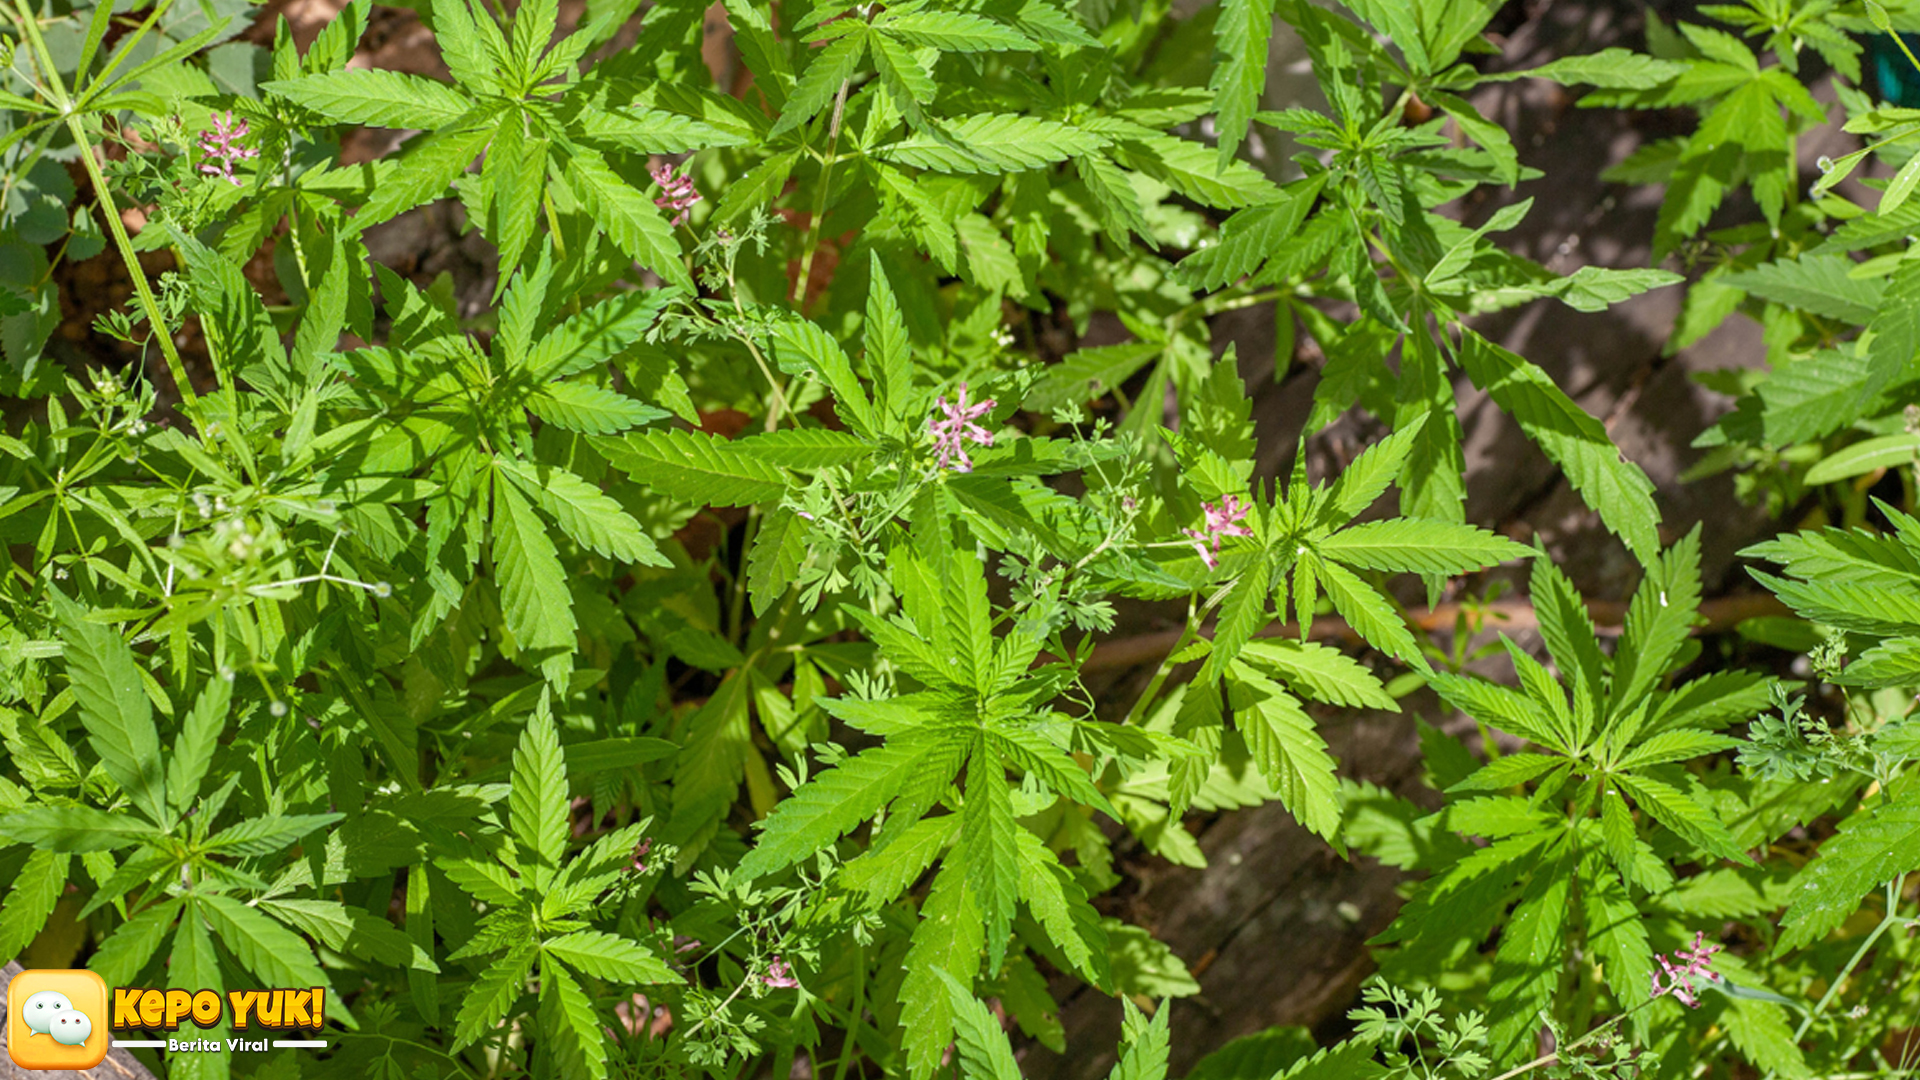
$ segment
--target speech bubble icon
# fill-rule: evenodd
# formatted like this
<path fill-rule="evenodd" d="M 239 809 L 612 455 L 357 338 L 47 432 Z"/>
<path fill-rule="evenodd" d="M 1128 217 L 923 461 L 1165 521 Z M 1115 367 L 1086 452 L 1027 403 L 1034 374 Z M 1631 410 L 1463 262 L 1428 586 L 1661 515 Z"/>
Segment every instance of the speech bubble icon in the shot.
<path fill-rule="evenodd" d="M 22 1018 L 31 1033 L 50 1034 L 55 1020 L 62 1016 L 72 1014 L 73 1006 L 69 998 L 63 993 L 49 990 L 35 993 L 26 998 L 22 1005 Z"/>
<path fill-rule="evenodd" d="M 49 1032 L 55 1041 L 68 1046 L 78 1046 L 84 1044 L 91 1034 L 91 1021 L 85 1014 L 71 1009 L 64 1009 L 52 1023 Z"/>

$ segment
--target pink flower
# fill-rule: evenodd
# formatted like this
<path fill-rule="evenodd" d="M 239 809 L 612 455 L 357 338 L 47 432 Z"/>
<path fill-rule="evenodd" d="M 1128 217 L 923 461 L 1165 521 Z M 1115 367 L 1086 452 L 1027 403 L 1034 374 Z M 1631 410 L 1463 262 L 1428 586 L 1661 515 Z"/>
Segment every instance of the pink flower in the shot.
<path fill-rule="evenodd" d="M 1656 956 L 1667 977 L 1667 985 L 1661 986 L 1661 973 L 1655 972 L 1651 977 L 1651 994 L 1655 997 L 1670 993 L 1677 999 L 1691 1008 L 1698 1008 L 1698 999 L 1693 982 L 1693 978 L 1703 978 L 1713 982 L 1721 981 L 1722 977 L 1710 970 L 1711 956 L 1724 948 L 1716 944 L 1704 944 L 1704 932 L 1697 932 L 1691 949 L 1684 948 L 1674 951 L 1673 958 L 1680 963 L 1677 967 L 1663 955 Z"/>
<path fill-rule="evenodd" d="M 949 404 L 944 395 L 937 400 L 937 408 L 945 416 L 930 419 L 930 429 L 934 435 L 938 467 L 947 469 L 957 456 L 959 472 L 970 472 L 973 464 L 964 447 L 968 441 L 984 446 L 992 446 L 994 434 L 973 422 L 990 411 L 997 403 L 992 399 L 970 405 L 967 398 L 967 384 L 959 383 L 957 403 Z"/>
<path fill-rule="evenodd" d="M 644 861 L 651 849 L 651 838 L 643 838 L 639 844 L 633 850 L 630 868 L 634 873 L 644 873 L 648 869 Z"/>
<path fill-rule="evenodd" d="M 654 200 L 657 207 L 674 210 L 676 214 L 670 222 L 670 226 L 677 227 L 686 220 L 688 210 L 703 198 L 695 188 L 690 174 L 676 177 L 674 165 L 656 164 L 650 167 L 650 176 L 662 190 L 662 195 Z"/>
<path fill-rule="evenodd" d="M 1235 495 L 1226 495 L 1217 503 L 1203 503 L 1205 521 L 1203 529 L 1182 529 L 1210 569 L 1217 567 L 1220 542 L 1222 538 L 1231 536 L 1248 537 L 1253 535 L 1251 528 L 1240 523 L 1252 507 Z"/>
<path fill-rule="evenodd" d="M 199 168 L 203 173 L 222 176 L 237 187 L 242 183 L 233 170 L 234 163 L 258 157 L 258 149 L 238 146 L 236 141 L 250 135 L 249 125 L 245 119 L 234 122 L 232 111 L 223 114 L 211 114 L 213 130 L 200 134 L 201 149 L 206 156 Z"/>
<path fill-rule="evenodd" d="M 797 988 L 800 984 L 793 975 L 790 966 L 776 955 L 769 965 L 767 972 L 761 976 L 762 983 L 773 988 Z"/>

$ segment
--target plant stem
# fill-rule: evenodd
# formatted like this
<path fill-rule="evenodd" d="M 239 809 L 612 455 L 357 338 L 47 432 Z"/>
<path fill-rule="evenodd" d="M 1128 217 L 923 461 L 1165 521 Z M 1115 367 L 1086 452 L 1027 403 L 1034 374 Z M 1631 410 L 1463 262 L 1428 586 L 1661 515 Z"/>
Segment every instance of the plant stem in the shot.
<path fill-rule="evenodd" d="M 1796 1043 L 1803 1038 L 1814 1022 L 1833 1000 L 1852 973 L 1881 935 L 1899 921 L 1898 898 L 1906 875 L 1902 875 L 1887 883 L 1886 910 L 1881 921 L 1871 932 L 1835 977 L 1822 997 L 1804 1017 L 1793 1036 Z M 1765 1077 L 1769 1080 L 1776 1074 L 1770 1069 Z"/>
<path fill-rule="evenodd" d="M 685 1034 L 682 1038 L 689 1040 L 709 1023 L 713 1018 L 726 1010 L 752 980 L 755 976 L 750 972 L 725 1000 Z"/>
<path fill-rule="evenodd" d="M 131 279 L 142 309 L 160 346 L 183 403 L 190 406 L 197 403 L 197 395 L 191 384 L 111 195 L 106 177 L 94 154 L 91 140 L 79 113 L 74 110 L 37 23 L 23 0 L 14 0 L 24 33 L 28 36 L 45 79 L 41 89 L 60 112 L 81 153 L 80 158 L 93 186 L 98 203 Z"/>
<path fill-rule="evenodd" d="M 1658 998 L 1650 998 L 1645 1002 L 1615 1016 L 1566 1047 L 1557 1047 L 1554 1051 L 1498 1075 L 1490 1080 L 1510 1080 L 1533 1070 L 1558 1061 L 1561 1055 L 1580 1048 L 1636 1012 L 1650 1004 Z"/>
<path fill-rule="evenodd" d="M 830 123 L 827 153 L 822 159 L 821 170 L 813 213 L 808 224 L 808 232 L 794 288 L 793 304 L 804 313 L 807 289 L 820 237 L 822 223 L 829 194 L 832 168 L 837 151 L 837 141 L 840 133 L 850 81 L 844 79 L 836 95 Z"/>
<path fill-rule="evenodd" d="M 1121 726 L 1131 726 L 1143 718 L 1149 704 L 1155 699 L 1171 671 L 1171 658 L 1182 650 L 1196 637 L 1200 620 L 1196 617 L 1197 593 L 1191 593 L 1189 599 L 1189 608 L 1186 623 L 1181 636 L 1173 647 L 1162 660 L 1145 690 L 1121 722 Z"/>
<path fill-rule="evenodd" d="M 857 1032 L 864 1010 L 866 983 L 865 948 L 855 943 L 855 970 L 856 978 L 854 994 L 848 1014 L 848 1027 L 846 1042 L 835 1068 L 833 1080 L 844 1080 L 848 1067 L 858 1050 Z"/>

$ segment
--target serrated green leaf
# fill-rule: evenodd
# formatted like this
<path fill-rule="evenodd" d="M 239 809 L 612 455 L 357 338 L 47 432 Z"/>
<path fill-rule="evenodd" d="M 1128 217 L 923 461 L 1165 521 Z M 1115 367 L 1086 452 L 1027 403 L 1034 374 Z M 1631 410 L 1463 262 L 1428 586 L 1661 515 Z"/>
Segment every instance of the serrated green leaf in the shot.
<path fill-rule="evenodd" d="M 743 453 L 726 440 L 705 433 L 674 430 L 631 432 L 619 439 L 596 437 L 593 444 L 616 466 L 637 480 L 673 497 L 700 505 L 741 506 L 777 499 L 787 491 L 787 477 L 778 467 Z"/>
<path fill-rule="evenodd" d="M 585 371 L 615 357 L 644 337 L 645 333 L 674 294 L 671 290 L 655 289 L 624 292 L 581 311 L 535 341 L 528 352 L 527 367 L 537 384 L 544 385 Z"/>
<path fill-rule="evenodd" d="M 1331 487 L 1321 515 L 1322 523 L 1339 526 L 1369 508 L 1401 472 L 1428 420 L 1426 415 L 1416 414 L 1387 437 L 1367 448 L 1344 469 Z"/>
<path fill-rule="evenodd" d="M 529 502 L 512 484 L 495 484 L 492 554 L 505 624 L 519 650 L 532 652 L 550 681 L 563 683 L 572 670 L 571 654 L 577 646 L 577 625 L 563 567 L 554 546 Z"/>
<path fill-rule="evenodd" d="M 1385 687 L 1366 667 L 1335 649 L 1314 643 L 1279 639 L 1262 639 L 1249 642 L 1241 649 L 1240 659 L 1278 677 L 1292 688 L 1317 701 L 1353 708 L 1372 708 L 1399 713 L 1400 706 L 1386 691 Z"/>
<path fill-rule="evenodd" d="M 888 13 L 874 28 L 911 45 L 937 48 L 947 52 L 1032 51 L 1036 44 L 1019 31 L 983 17 L 958 11 L 923 11 L 900 14 Z"/>
<path fill-rule="evenodd" d="M 562 1080 L 604 1080 L 607 1076 L 607 1045 L 609 1041 L 585 991 L 571 975 L 550 965 L 542 965 L 538 1008 L 542 1029 L 553 1036 L 556 1044 L 554 1055 Z"/>
<path fill-rule="evenodd" d="M 881 746 L 868 749 L 817 775 L 779 803 L 772 814 L 763 821 L 754 846 L 741 861 L 735 873 L 746 878 L 762 877 L 801 862 L 870 818 L 901 793 L 915 773 L 926 766 L 928 758 L 953 739 L 937 733 L 927 738 L 897 738 Z"/>
<path fill-rule="evenodd" d="M 669 417 L 669 412 L 644 403 L 617 391 L 582 382 L 550 382 L 541 386 L 525 400 L 527 409 L 543 421 L 573 432 L 597 435 L 611 435 Z"/>
<path fill-rule="evenodd" d="M 135 915 L 116 929 L 87 960 L 87 969 L 100 976 L 110 987 L 132 985 L 139 972 L 152 958 L 167 935 L 185 902 L 182 898 L 172 898 L 156 904 Z"/>
<path fill-rule="evenodd" d="M 747 559 L 748 590 L 755 617 L 762 616 L 794 583 L 796 574 L 807 554 L 808 523 L 790 508 L 780 507 L 769 513 L 763 520 Z"/>
<path fill-rule="evenodd" d="M 1088 154 L 1104 145 L 1105 139 L 1090 132 L 1053 121 L 1019 115 L 990 113 L 968 116 L 942 123 L 935 132 L 911 135 L 880 148 L 876 153 L 883 159 L 937 172 L 964 174 L 1022 171 Z"/>
<path fill-rule="evenodd" d="M 367 68 L 306 75 L 296 79 L 262 83 L 259 89 L 320 114 L 335 122 L 391 128 L 432 130 L 446 127 L 472 109 L 473 102 L 457 88 L 425 77 L 387 70 Z"/>
<path fill-rule="evenodd" d="M 908 1075 L 916 1080 L 928 1080 L 940 1066 L 941 1056 L 951 1042 L 955 1028 L 955 1009 L 946 984 L 937 971 L 969 987 L 978 971 L 985 942 L 979 908 L 956 861 L 951 859 L 941 870 L 924 905 L 904 962 L 906 974 L 900 989 L 902 1036 Z"/>
<path fill-rule="evenodd" d="M 968 874 L 968 887 L 984 916 L 988 971 L 997 971 L 1003 961 L 1016 907 L 1022 892 L 1015 833 L 1021 828 L 1015 820 L 1001 763 L 991 751 L 975 753 L 971 760 L 959 845 L 955 851 Z"/>
<path fill-rule="evenodd" d="M 1781 923 L 1782 931 L 1774 950 L 1778 955 L 1819 941 L 1859 909 L 1863 896 L 1896 877 L 1920 869 L 1920 802 L 1913 799 L 1911 783 L 1896 786 L 1888 797 L 1861 808 L 1840 824 L 1837 834 L 1821 843 L 1817 856 L 1797 874 L 1788 890 L 1791 901 Z"/>
<path fill-rule="evenodd" d="M 563 469 L 531 465 L 512 459 L 498 456 L 494 462 L 522 491 L 553 517 L 567 535 L 583 546 L 611 559 L 667 568 L 671 563 L 648 534 L 617 502 L 598 487 Z"/>
<path fill-rule="evenodd" d="M 1332 601 L 1336 610 L 1366 642 L 1424 673 L 1431 670 L 1405 621 L 1379 592 L 1341 564 L 1325 560 L 1314 559 L 1317 580 Z"/>
<path fill-rule="evenodd" d="M 93 852 L 122 847 L 158 833 L 156 827 L 129 814 L 111 814 L 88 807 L 72 806 L 34 806 L 0 817 L 0 835 L 46 850 L 60 852 Z"/>
<path fill-rule="evenodd" d="M 1351 526 L 1315 543 L 1316 549 L 1324 556 L 1357 568 L 1385 571 L 1456 575 L 1536 554 L 1534 550 L 1476 526 L 1414 518 L 1392 518 Z"/>
<path fill-rule="evenodd" d="M 1318 199 L 1329 174 L 1320 172 L 1285 185 L 1281 201 L 1239 210 L 1222 223 L 1216 240 L 1182 260 L 1174 271 L 1181 281 L 1193 288 L 1216 289 L 1255 271 L 1297 232 Z"/>
<path fill-rule="evenodd" d="M 1208 87 L 1214 95 L 1219 158 L 1223 164 L 1232 160 L 1246 134 L 1267 83 L 1268 47 L 1274 24 L 1273 0 L 1224 0 L 1214 28 L 1216 62 Z"/>
<path fill-rule="evenodd" d="M 208 770 L 230 707 L 233 683 L 218 677 L 208 679 L 185 716 L 167 763 L 167 788 L 169 800 L 176 810 L 183 811 L 191 805 Z"/>
<path fill-rule="evenodd" d="M 1536 68 L 1479 76 L 1481 82 L 1508 81 L 1524 78 L 1545 78 L 1567 85 L 1588 85 L 1609 89 L 1651 89 L 1673 80 L 1687 71 L 1687 64 L 1653 57 L 1624 48 L 1614 47 L 1590 54 L 1563 57 Z"/>
<path fill-rule="evenodd" d="M 1521 426 L 1548 458 L 1558 464 L 1581 497 L 1642 562 L 1652 562 L 1660 548 L 1655 524 L 1661 516 L 1652 498 L 1653 484 L 1638 466 L 1624 460 L 1600 422 L 1574 404 L 1540 368 L 1470 331 L 1459 353 L 1469 377 Z"/>
<path fill-rule="evenodd" d="M 1332 843 L 1339 844 L 1340 812 L 1334 761 L 1315 725 L 1296 699 L 1278 684 L 1259 675 L 1247 664 L 1235 663 L 1228 684 L 1229 702 L 1233 709 L 1234 722 L 1259 768 L 1296 820 Z"/>
<path fill-rule="evenodd" d="M 968 1080 L 1021 1080 L 1021 1074 L 1013 1056 L 1011 1045 L 994 1014 L 971 993 L 970 989 L 943 970 L 936 968 L 934 973 L 946 988 L 954 1025 L 962 1075 Z"/>
<path fill-rule="evenodd" d="M 459 1049 L 478 1041 L 502 1020 L 525 989 L 525 980 L 539 954 L 537 947 L 530 942 L 498 958 L 476 979 L 463 999 L 455 1020 L 454 1048 Z"/>
<path fill-rule="evenodd" d="M 693 286 L 680 246 L 666 218 L 650 199 L 624 181 L 598 152 L 577 146 L 568 151 L 564 174 L 570 187 L 592 214 L 606 235 L 620 251 L 669 282 L 691 290 Z"/>
<path fill-rule="evenodd" d="M 345 815 L 338 813 L 301 815 L 284 815 L 272 814 L 234 824 L 214 834 L 201 845 L 201 850 L 241 857 L 259 856 L 277 851 L 320 829 L 342 820 Z"/>
<path fill-rule="evenodd" d="M 1231 209 L 1274 202 L 1281 198 L 1281 191 L 1257 170 L 1237 160 L 1222 165 L 1217 153 L 1201 144 L 1167 135 L 1130 135 L 1120 146 L 1127 163 L 1142 172 L 1169 185 L 1182 194 L 1210 206 Z"/>
<path fill-rule="evenodd" d="M 42 848 L 29 854 L 7 892 L 4 906 L 0 906 L 0 955 L 17 956 L 40 934 L 67 884 L 70 856 Z"/>
<path fill-rule="evenodd" d="M 253 907 L 225 895 L 201 895 L 197 902 L 215 934 L 246 970 L 256 976 L 264 986 L 304 987 L 327 987 L 328 982 L 306 942 Z"/>
<path fill-rule="evenodd" d="M 1691 632 L 1697 616 L 1701 591 L 1699 560 L 1700 530 L 1699 526 L 1663 554 L 1644 577 L 1629 606 L 1623 635 L 1614 660 L 1615 673 L 1612 712 L 1617 717 L 1625 714 L 1655 688 Z"/>
<path fill-rule="evenodd" d="M 168 824 L 166 780 L 152 711 L 134 654 L 119 633 L 107 626 L 88 620 L 84 609 L 57 589 L 49 587 L 47 595 L 59 624 L 70 685 L 90 743 L 108 774 L 152 823 Z"/>
<path fill-rule="evenodd" d="M 816 470 L 853 464 L 875 453 L 874 444 L 858 436 L 826 428 L 792 428 L 746 436 L 729 442 L 729 449 L 738 454 L 786 468 Z"/>
<path fill-rule="evenodd" d="M 532 889 L 544 893 L 557 873 L 569 838 L 570 803 L 564 761 L 545 695 L 539 707 L 526 724 L 512 758 L 512 779 L 508 803 L 511 829 L 519 847 L 518 856 L 523 870 L 530 870 Z"/>
<path fill-rule="evenodd" d="M 1855 264 L 1844 256 L 1810 253 L 1796 258 L 1767 263 L 1749 270 L 1726 274 L 1719 280 L 1754 295 L 1825 317 L 1864 325 L 1872 319 L 1886 292 L 1886 280 L 1876 278 L 1853 278 L 1849 273 Z"/>
<path fill-rule="evenodd" d="M 358 234 L 419 205 L 441 198 L 490 143 L 496 130 L 485 122 L 493 110 L 487 106 L 475 109 L 458 127 L 443 127 L 432 134 L 409 141 L 394 170 L 375 187 L 371 197 L 350 220 L 353 232 Z"/>
<path fill-rule="evenodd" d="M 790 373 L 809 373 L 820 378 L 833 393 L 837 413 L 858 435 L 872 437 L 875 433 L 872 407 L 846 355 L 837 342 L 816 324 L 804 318 L 782 320 L 774 328 L 774 352 L 780 367 Z"/>
<path fill-rule="evenodd" d="M 776 122 L 768 133 L 768 140 L 776 139 L 811 119 L 836 97 L 844 83 L 853 77 L 866 50 L 867 34 L 864 28 L 832 42 L 814 54 Z"/>
<path fill-rule="evenodd" d="M 1688 842 L 1714 855 L 1742 865 L 1752 865 L 1713 810 L 1703 805 L 1692 796 L 1653 776 L 1642 774 L 1616 774 L 1614 779 L 1621 789 L 1633 797 L 1642 810 Z"/>
<path fill-rule="evenodd" d="M 684 982 L 667 964 L 638 943 L 615 935 L 592 930 L 581 930 L 546 940 L 540 946 L 545 957 L 559 960 L 589 975 L 624 985 L 678 984 Z"/>
<path fill-rule="evenodd" d="M 1490 995 L 1489 1049 L 1496 1065 L 1507 1065 L 1534 1056 L 1534 1034 L 1541 1024 L 1540 1012 L 1547 1008 L 1560 982 L 1568 938 L 1567 929 L 1573 868 L 1565 856 L 1533 873 L 1522 900 L 1505 926 L 1495 958 Z"/>

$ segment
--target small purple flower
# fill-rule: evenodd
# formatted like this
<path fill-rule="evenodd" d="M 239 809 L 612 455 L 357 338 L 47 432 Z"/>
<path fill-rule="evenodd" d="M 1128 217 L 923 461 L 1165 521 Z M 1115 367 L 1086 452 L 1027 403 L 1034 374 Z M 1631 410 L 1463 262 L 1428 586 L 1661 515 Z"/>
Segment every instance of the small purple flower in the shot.
<path fill-rule="evenodd" d="M 1720 982 L 1723 977 L 1710 970 L 1711 956 L 1724 948 L 1716 944 L 1704 944 L 1704 932 L 1697 932 L 1692 949 L 1682 948 L 1673 953 L 1674 960 L 1679 962 L 1678 967 L 1663 955 L 1655 955 L 1667 977 L 1667 983 L 1663 988 L 1660 972 L 1651 975 L 1651 995 L 1656 997 L 1671 993 L 1675 998 L 1691 1008 L 1697 1008 L 1699 1003 L 1693 979 L 1702 978 L 1714 982 Z"/>
<path fill-rule="evenodd" d="M 233 167 L 236 162 L 258 157 L 258 149 L 238 145 L 238 140 L 248 137 L 251 128 L 245 119 L 234 121 L 232 111 L 223 114 L 211 114 L 213 129 L 200 135 L 200 145 L 205 157 L 199 168 L 203 173 L 222 176 L 237 187 L 242 181 L 234 174 Z"/>
<path fill-rule="evenodd" d="M 651 850 L 651 838 L 643 838 L 633 850 L 630 867 L 631 871 L 637 873 L 644 873 L 648 869 L 644 861 Z"/>
<path fill-rule="evenodd" d="M 1230 536 L 1247 537 L 1253 536 L 1252 529 L 1241 523 L 1252 506 L 1235 495 L 1227 495 L 1216 503 L 1203 503 L 1205 522 L 1203 529 L 1182 529 L 1210 569 L 1217 567 L 1221 538 Z"/>
<path fill-rule="evenodd" d="M 781 957 L 775 956 L 770 963 L 767 972 L 761 976 L 762 982 L 769 987 L 778 989 L 783 988 L 797 988 L 800 984 L 793 974 L 789 965 Z"/>
<path fill-rule="evenodd" d="M 670 222 L 670 226 L 677 227 L 686 220 L 688 210 L 703 198 L 695 188 L 690 174 L 676 176 L 676 166 L 665 164 L 655 164 L 650 167 L 650 175 L 663 193 L 654 200 L 657 207 L 674 210 L 676 214 Z"/>
<path fill-rule="evenodd" d="M 972 464 L 964 446 L 970 441 L 981 446 L 992 446 L 994 434 L 973 422 L 990 411 L 996 404 L 994 399 L 972 404 L 968 403 L 966 382 L 958 385 L 957 403 L 950 404 L 944 396 L 937 399 L 937 409 L 945 416 L 930 418 L 930 429 L 934 435 L 938 468 L 949 468 L 954 458 L 958 459 L 957 472 L 971 472 Z"/>

